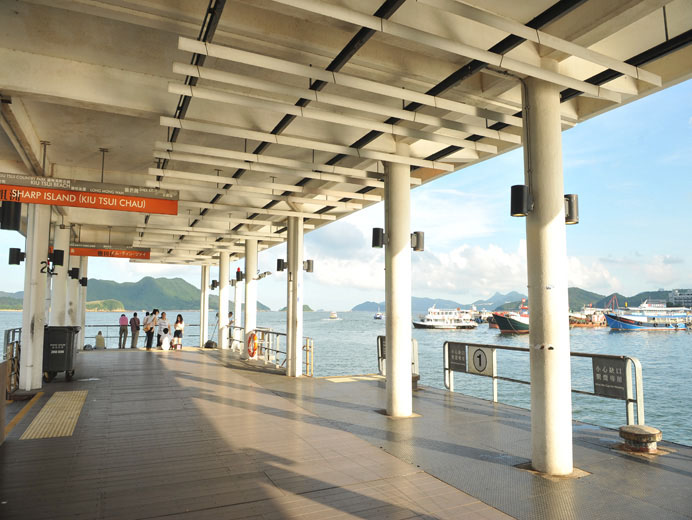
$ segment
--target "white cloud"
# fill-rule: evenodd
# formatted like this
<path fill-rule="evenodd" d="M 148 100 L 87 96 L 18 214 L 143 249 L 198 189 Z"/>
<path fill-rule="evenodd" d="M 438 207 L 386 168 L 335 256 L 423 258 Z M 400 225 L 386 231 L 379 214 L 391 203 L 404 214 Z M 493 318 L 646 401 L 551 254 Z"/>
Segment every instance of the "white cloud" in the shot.
<path fill-rule="evenodd" d="M 594 260 L 590 262 L 574 257 L 569 257 L 568 262 L 568 286 L 575 287 L 605 295 L 615 292 L 621 292 L 623 289 L 622 284 L 619 279 L 615 276 L 598 260 Z"/>

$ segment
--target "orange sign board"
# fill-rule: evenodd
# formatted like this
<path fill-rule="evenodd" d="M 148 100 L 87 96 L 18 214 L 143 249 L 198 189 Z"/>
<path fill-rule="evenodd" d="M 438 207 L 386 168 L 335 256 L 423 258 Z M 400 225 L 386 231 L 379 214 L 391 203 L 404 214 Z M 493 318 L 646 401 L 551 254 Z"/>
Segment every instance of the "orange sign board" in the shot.
<path fill-rule="evenodd" d="M 150 248 L 140 248 L 124 246 L 117 246 L 90 244 L 80 244 L 70 244 L 70 256 L 88 256 L 110 258 L 123 258 L 150 259 Z"/>
<path fill-rule="evenodd" d="M 0 172 L 0 200 L 5 200 L 24 203 L 76 207 L 156 214 L 176 215 L 178 211 L 178 191 L 143 187 L 114 185 L 64 179 L 37 177 Z"/>

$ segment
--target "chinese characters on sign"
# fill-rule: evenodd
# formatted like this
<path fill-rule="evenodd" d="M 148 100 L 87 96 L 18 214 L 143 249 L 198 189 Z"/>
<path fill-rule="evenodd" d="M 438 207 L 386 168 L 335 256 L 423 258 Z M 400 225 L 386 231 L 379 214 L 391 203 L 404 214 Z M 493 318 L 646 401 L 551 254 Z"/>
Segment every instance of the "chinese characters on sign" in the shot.
<path fill-rule="evenodd" d="M 125 186 L 47 177 L 38 177 L 0 172 L 0 201 L 9 201 L 33 204 L 41 204 L 146 213 L 176 215 L 178 210 L 178 191 L 134 186 Z"/>
<path fill-rule="evenodd" d="M 627 363 L 626 360 L 607 358 L 602 358 L 595 356 L 592 360 L 594 391 L 596 395 L 621 399 L 627 399 L 626 377 Z"/>
<path fill-rule="evenodd" d="M 458 372 L 467 372 L 466 349 L 466 345 L 462 343 L 449 342 L 447 343 L 448 349 L 448 361 L 450 370 Z"/>
<path fill-rule="evenodd" d="M 91 256 L 109 258 L 123 258 L 146 259 L 150 259 L 150 248 L 143 248 L 124 246 L 118 246 L 94 244 L 85 244 L 83 243 L 75 244 L 70 244 L 70 256 Z"/>

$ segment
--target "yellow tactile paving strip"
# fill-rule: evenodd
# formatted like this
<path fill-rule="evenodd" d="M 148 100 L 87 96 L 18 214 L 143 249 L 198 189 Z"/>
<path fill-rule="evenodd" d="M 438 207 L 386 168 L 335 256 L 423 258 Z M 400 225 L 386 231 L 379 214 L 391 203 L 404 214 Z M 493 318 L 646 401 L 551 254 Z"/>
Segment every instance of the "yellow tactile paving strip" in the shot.
<path fill-rule="evenodd" d="M 351 382 L 358 381 L 363 381 L 384 379 L 384 377 L 379 375 L 367 375 L 363 376 L 347 376 L 327 377 L 323 378 L 326 380 L 335 383 Z"/>
<path fill-rule="evenodd" d="M 86 389 L 79 391 L 56 392 L 48 401 L 43 408 L 37 415 L 20 438 L 21 440 L 71 436 L 78 420 L 88 392 Z"/>

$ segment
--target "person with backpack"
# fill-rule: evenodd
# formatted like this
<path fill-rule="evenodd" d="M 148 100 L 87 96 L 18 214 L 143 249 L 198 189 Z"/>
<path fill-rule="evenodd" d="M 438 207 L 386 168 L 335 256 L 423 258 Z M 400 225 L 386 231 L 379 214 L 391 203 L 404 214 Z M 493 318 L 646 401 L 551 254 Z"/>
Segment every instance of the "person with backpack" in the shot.
<path fill-rule="evenodd" d="M 137 312 L 134 312 L 133 317 L 129 321 L 129 323 L 132 335 L 131 344 L 131 348 L 137 348 L 138 337 L 140 329 L 140 321 L 138 317 Z"/>

